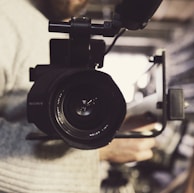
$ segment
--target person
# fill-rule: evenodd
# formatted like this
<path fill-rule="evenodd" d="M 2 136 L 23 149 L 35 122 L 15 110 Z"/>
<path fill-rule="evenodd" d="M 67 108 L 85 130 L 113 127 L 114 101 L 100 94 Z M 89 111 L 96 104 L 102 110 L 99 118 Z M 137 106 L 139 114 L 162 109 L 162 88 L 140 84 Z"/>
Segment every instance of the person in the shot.
<path fill-rule="evenodd" d="M 141 141 L 141 146 L 138 140 L 113 140 L 109 145 L 98 150 L 87 150 L 89 151 L 75 149 L 70 147 L 62 141 L 26 141 L 25 138 L 28 133 L 37 131 L 36 127 L 28 123 L 26 117 L 26 97 L 32 83 L 29 82 L 29 67 L 33 67 L 39 64 L 49 64 L 49 41 L 54 34 L 48 33 L 48 19 L 59 20 L 66 19 L 77 14 L 86 4 L 88 0 L 19 0 L 15 1 L 9 0 L 0 0 L 0 22 L 1 26 L 0 39 L 0 140 L 0 192 L 9 193 L 29 193 L 33 192 L 40 193 L 98 193 L 100 185 L 99 176 L 99 160 L 103 160 L 119 162 L 139 161 L 140 160 L 148 159 L 152 156 L 150 153 L 154 144 L 153 139 L 148 139 L 149 143 Z M 121 154 L 128 157 L 121 160 Z M 147 149 L 149 153 L 143 156 Z"/>

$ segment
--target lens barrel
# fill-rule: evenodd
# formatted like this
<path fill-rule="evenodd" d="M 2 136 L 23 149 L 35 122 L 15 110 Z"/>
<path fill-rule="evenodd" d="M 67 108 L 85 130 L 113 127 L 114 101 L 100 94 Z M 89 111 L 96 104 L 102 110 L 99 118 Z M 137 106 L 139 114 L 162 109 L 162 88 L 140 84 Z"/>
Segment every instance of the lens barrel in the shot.
<path fill-rule="evenodd" d="M 124 98 L 119 89 L 112 79 L 108 74 L 93 70 L 91 71 L 85 71 L 79 72 L 67 77 L 63 77 L 56 81 L 53 86 L 52 93 L 50 97 L 50 105 L 49 110 L 52 121 L 53 127 L 63 140 L 67 141 L 70 145 L 85 149 L 95 148 L 103 146 L 109 143 L 112 139 L 116 131 L 121 125 L 125 115 L 126 111 L 126 107 Z"/>

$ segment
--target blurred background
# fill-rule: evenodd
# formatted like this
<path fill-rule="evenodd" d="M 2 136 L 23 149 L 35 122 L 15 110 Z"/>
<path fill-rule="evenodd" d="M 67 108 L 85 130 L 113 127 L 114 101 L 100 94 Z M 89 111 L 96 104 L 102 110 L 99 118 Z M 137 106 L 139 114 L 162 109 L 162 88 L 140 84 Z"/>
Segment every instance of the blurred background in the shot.
<path fill-rule="evenodd" d="M 120 186 L 125 188 L 123 192 L 150 193 L 181 192 L 180 188 L 182 185 L 190 165 L 194 147 L 194 56 L 194 0 L 163 0 L 161 5 L 146 28 L 142 30 L 132 31 L 126 31 L 118 40 L 110 53 L 105 57 L 104 66 L 104 70 L 111 74 L 121 89 L 127 101 L 130 102 L 134 95 L 131 85 L 136 79 L 145 69 L 148 64 L 148 57 L 156 53 L 161 49 L 164 49 L 166 53 L 166 71 L 167 81 L 166 83 L 168 88 L 182 88 L 184 93 L 186 107 L 185 111 L 185 120 L 169 122 L 164 132 L 157 138 L 158 142 L 158 147 L 152 160 L 137 164 L 131 165 L 108 167 L 107 172 L 107 176 L 102 179 L 102 192 L 122 192 Z M 112 11 L 119 0 L 90 0 L 87 8 L 83 14 L 93 19 L 93 22 L 100 22 L 111 19 Z M 103 38 L 107 46 L 111 44 L 112 38 Z M 169 191 L 170 186 L 174 186 L 174 191 Z"/>

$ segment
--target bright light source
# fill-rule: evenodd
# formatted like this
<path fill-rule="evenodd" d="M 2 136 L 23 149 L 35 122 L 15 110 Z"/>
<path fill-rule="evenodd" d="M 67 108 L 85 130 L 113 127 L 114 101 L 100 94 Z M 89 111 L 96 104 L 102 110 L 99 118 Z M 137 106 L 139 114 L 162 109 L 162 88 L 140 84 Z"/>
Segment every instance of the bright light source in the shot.
<path fill-rule="evenodd" d="M 104 62 L 104 66 L 101 70 L 111 75 L 113 79 L 116 83 L 122 92 L 125 98 L 126 102 L 130 102 L 133 98 L 134 94 L 134 88 L 133 83 L 143 74 L 145 70 L 148 65 L 148 60 L 146 56 L 141 54 L 132 54 L 110 53 L 105 57 Z"/>
<path fill-rule="evenodd" d="M 142 89 L 146 88 L 147 84 L 148 85 L 150 78 L 149 74 L 145 73 L 147 74 L 145 74 L 138 80 L 137 85 L 140 89 Z"/>

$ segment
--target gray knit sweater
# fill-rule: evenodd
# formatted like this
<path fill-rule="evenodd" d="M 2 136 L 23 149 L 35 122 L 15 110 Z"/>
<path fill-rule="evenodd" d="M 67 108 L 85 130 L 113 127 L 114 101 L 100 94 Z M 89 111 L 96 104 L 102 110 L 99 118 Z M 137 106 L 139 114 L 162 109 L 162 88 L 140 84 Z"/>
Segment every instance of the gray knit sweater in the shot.
<path fill-rule="evenodd" d="M 48 20 L 40 13 L 26 0 L 0 0 L 0 23 L 1 27 L 0 34 L 0 192 L 15 193 L 99 193 L 98 156 L 97 150 L 85 151 L 68 147 L 63 141 L 50 141 L 46 142 L 30 141 L 24 139 L 29 132 L 38 130 L 33 126 L 26 122 L 26 96 L 31 85 L 28 80 L 29 74 L 28 75 L 29 68 L 39 64 L 49 64 L 49 48 L 48 43 L 51 35 L 47 32 L 48 26 Z"/>

